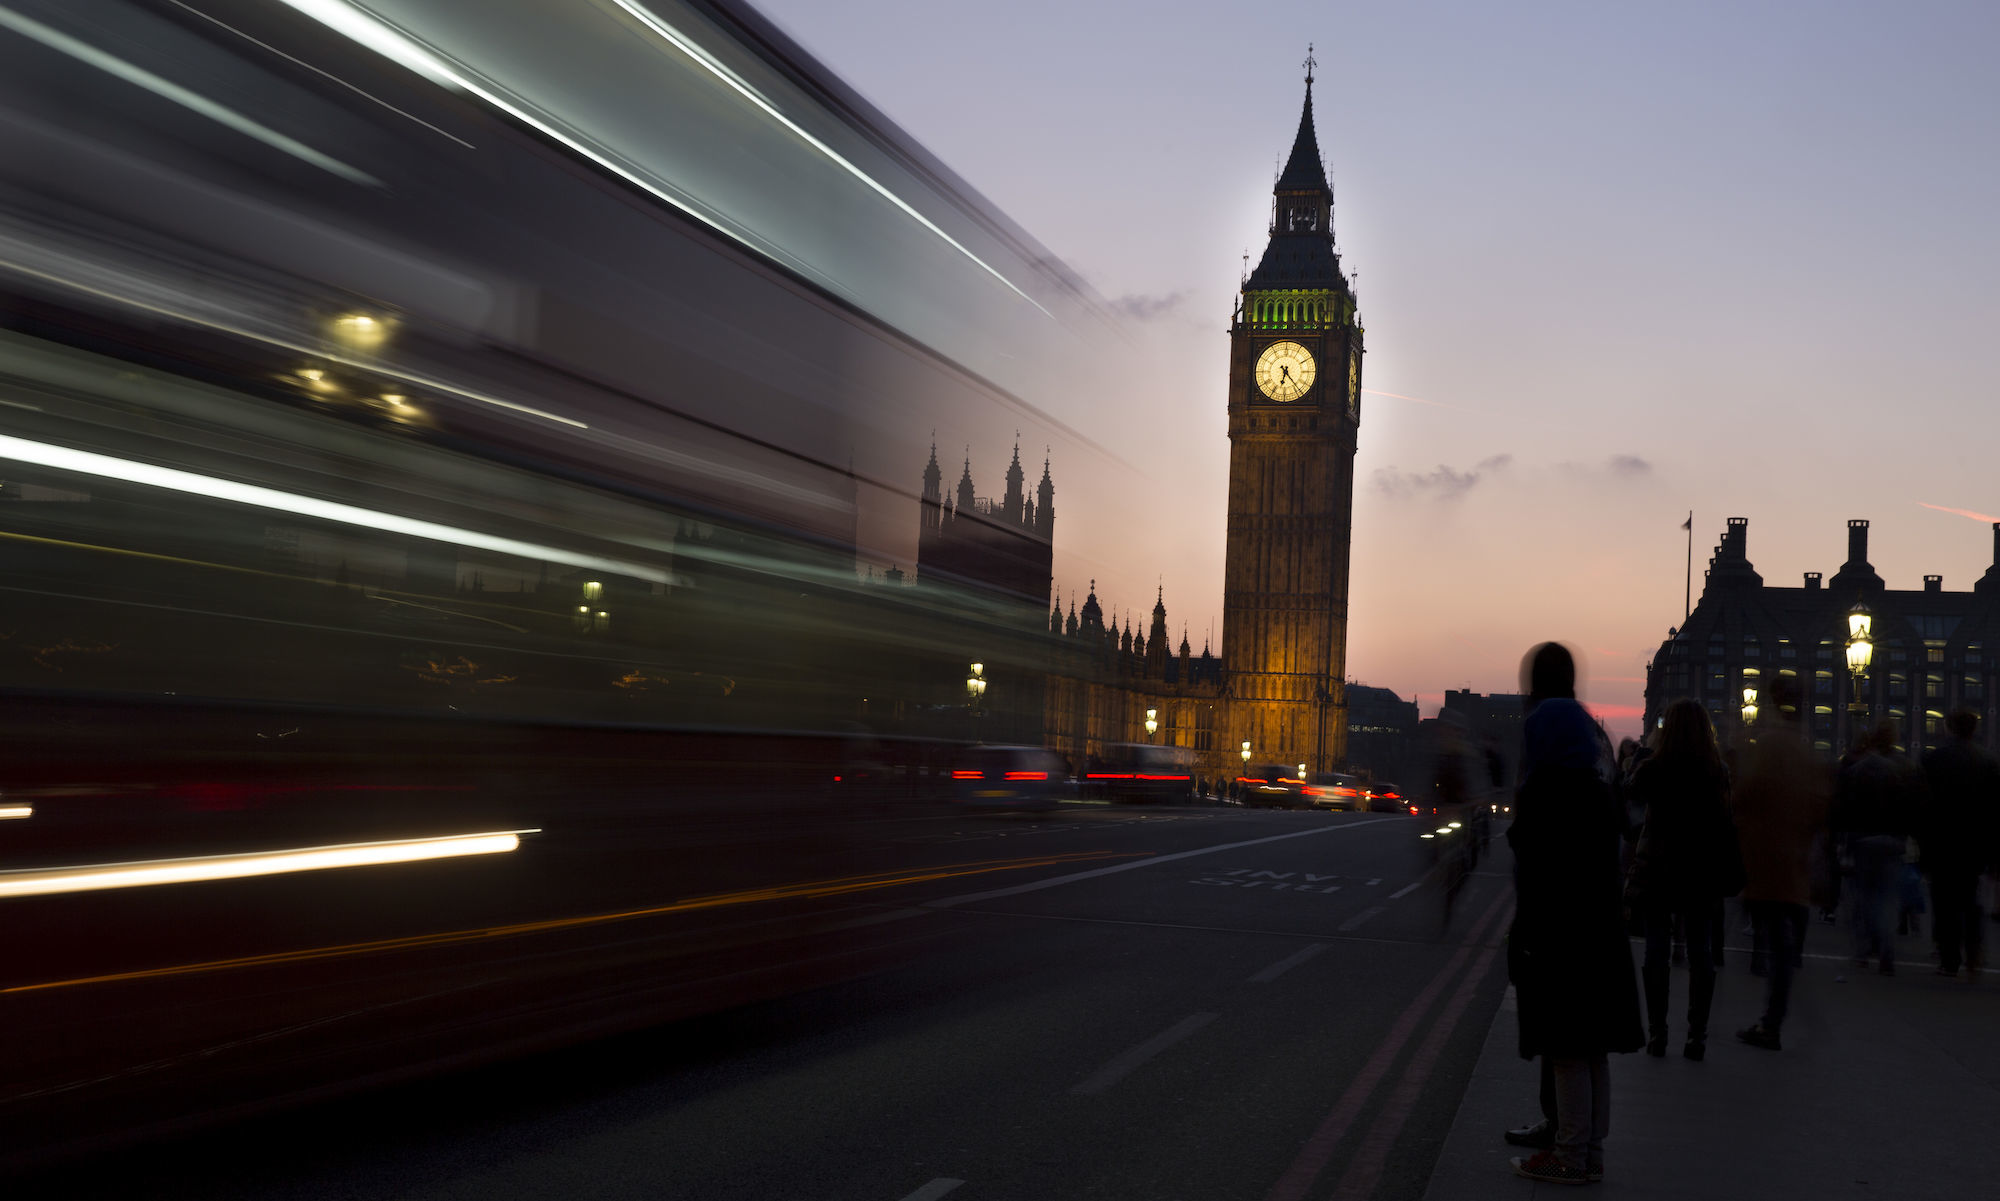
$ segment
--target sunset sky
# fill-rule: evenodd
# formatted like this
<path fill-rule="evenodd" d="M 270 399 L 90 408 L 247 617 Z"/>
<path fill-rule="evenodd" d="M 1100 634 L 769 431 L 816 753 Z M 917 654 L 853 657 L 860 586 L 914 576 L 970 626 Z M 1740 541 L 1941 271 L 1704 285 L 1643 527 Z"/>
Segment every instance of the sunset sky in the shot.
<path fill-rule="evenodd" d="M 2000 9 L 1990 4 L 1413 2 L 1389 5 L 1078 0 L 762 0 L 761 8 L 1069 264 L 1133 321 L 1145 368 L 1114 392 L 1031 398 L 1105 449 L 1095 463 L 1057 463 L 1058 483 L 1087 471 L 1126 503 L 1091 512 L 1058 503 L 1056 581 L 1066 596 L 1095 577 L 1106 606 L 1147 609 L 1162 577 L 1176 639 L 1185 621 L 1197 650 L 1220 617 L 1226 471 L 1226 328 L 1245 253 L 1262 249 L 1274 171 L 1296 128 L 1307 42 L 1315 45 L 1317 128 L 1336 194 L 1335 231 L 1358 284 L 1370 350 L 1357 476 L 1349 675 L 1421 700 L 1428 716 L 1444 688 L 1513 691 L 1519 656 L 1533 641 L 1560 637 L 1588 655 L 1586 698 L 1618 731 L 1634 729 L 1646 658 L 1682 615 L 1685 515 L 1695 511 L 1695 579 L 1730 515 L 1749 518 L 1749 557 L 1772 584 L 1841 563 L 1848 517 L 1872 518 L 1872 559 L 1891 587 L 1918 588 L 1927 571 L 1964 590 L 1988 567 L 2000 490 L 1994 474 L 2000 274 L 2000 71 Z M 998 483 L 1004 446 L 974 465 Z"/>

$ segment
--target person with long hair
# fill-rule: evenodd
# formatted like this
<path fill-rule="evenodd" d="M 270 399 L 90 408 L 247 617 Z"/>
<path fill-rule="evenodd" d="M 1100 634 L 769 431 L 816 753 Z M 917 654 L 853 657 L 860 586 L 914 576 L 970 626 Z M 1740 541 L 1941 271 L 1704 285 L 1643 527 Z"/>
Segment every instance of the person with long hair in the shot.
<path fill-rule="evenodd" d="M 1633 777 L 1632 791 L 1645 812 L 1628 875 L 1626 897 L 1642 923 L 1647 943 L 1642 971 L 1648 1019 L 1647 1054 L 1660 1058 L 1667 1049 L 1671 938 L 1676 918 L 1685 932 L 1690 980 L 1684 1057 L 1697 1062 L 1703 1060 L 1717 971 L 1711 942 L 1715 914 L 1723 897 L 1741 890 L 1743 869 L 1729 803 L 1729 778 L 1709 716 L 1699 702 L 1681 698 L 1665 710 L 1658 751 L 1643 762 Z"/>
<path fill-rule="evenodd" d="M 1620 858 L 1626 817 L 1609 783 L 1613 756 L 1600 728 L 1576 699 L 1574 658 L 1560 643 L 1544 643 L 1523 660 L 1523 678 L 1530 708 L 1523 725 L 1523 773 L 1507 838 L 1514 855 L 1517 906 L 1507 946 L 1509 977 L 1516 988 L 1520 1055 L 1545 1062 L 1555 1113 L 1547 1150 L 1511 1161 L 1514 1172 L 1534 1180 L 1574 1185 L 1602 1179 L 1610 1117 L 1609 1054 L 1634 1051 L 1644 1044 L 1638 993 L 1620 899 Z"/>

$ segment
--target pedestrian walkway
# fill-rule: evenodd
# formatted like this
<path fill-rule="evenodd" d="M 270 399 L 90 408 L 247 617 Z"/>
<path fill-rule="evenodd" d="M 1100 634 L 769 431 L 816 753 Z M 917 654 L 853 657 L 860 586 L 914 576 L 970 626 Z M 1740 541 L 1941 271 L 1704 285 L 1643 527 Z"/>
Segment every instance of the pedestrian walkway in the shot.
<path fill-rule="evenodd" d="M 1989 969 L 1975 985 L 1934 975 L 1928 939 L 1902 939 L 1895 978 L 1847 962 L 1845 932 L 1814 923 L 1779 1053 L 1750 1048 L 1733 1037 L 1760 1013 L 1763 981 L 1748 972 L 1749 952 L 1732 946 L 1719 981 L 1707 1060 L 1698 1064 L 1681 1059 L 1682 1024 L 1674 1022 L 1669 1057 L 1612 1056 L 1613 1111 L 1604 1183 L 1583 1187 L 1534 1183 L 1511 1175 L 1509 1158 L 1531 1153 L 1504 1143 L 1502 1131 L 1538 1119 L 1536 1065 L 1517 1056 L 1514 994 L 1508 990 L 1425 1194 L 1426 1201 L 1484 1201 L 1578 1194 L 1617 1199 L 1729 1201 L 1952 1198 L 1991 1195 L 2000 1174 L 2000 973 Z M 1685 1004 L 1686 973 L 1677 968 L 1673 987 L 1676 1006 Z"/>

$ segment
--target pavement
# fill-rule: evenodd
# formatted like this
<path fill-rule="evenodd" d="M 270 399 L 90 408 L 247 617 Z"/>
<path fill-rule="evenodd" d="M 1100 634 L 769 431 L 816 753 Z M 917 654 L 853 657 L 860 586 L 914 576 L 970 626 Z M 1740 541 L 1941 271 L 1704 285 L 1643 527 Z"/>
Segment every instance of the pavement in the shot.
<path fill-rule="evenodd" d="M 1590 1188 L 1603 1198 L 1709 1200 L 1990 1197 L 2000 1178 L 2000 1141 L 1992 1137 L 2000 1114 L 2000 973 L 1988 969 L 1976 984 L 1935 976 L 1928 938 L 1901 939 L 1896 977 L 1850 964 L 1845 930 L 1815 922 L 1783 1035 L 1785 1049 L 1774 1053 L 1740 1044 L 1733 1035 L 1760 1013 L 1763 981 L 1748 973 L 1749 953 L 1732 945 L 1718 987 L 1707 1059 L 1695 1064 L 1679 1056 L 1683 1025 L 1674 1024 L 1668 1057 L 1613 1056 L 1612 1132 L 1606 1144 L 1606 1179 Z M 1535 1064 L 1517 1057 L 1515 996 L 1510 988 L 1501 1003 L 1424 1196 L 1431 1201 L 1574 1195 L 1578 1187 L 1529 1182 L 1511 1175 L 1509 1157 L 1528 1153 L 1503 1143 L 1501 1131 L 1537 1119 Z M 1677 969 L 1673 984 L 1676 1005 L 1685 1005 L 1687 975 Z"/>

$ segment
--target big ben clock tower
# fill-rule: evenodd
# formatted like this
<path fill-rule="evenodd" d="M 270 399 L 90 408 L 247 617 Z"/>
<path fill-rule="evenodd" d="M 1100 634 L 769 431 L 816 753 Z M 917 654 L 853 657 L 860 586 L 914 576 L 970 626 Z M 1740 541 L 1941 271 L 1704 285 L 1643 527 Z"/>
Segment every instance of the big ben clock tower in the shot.
<path fill-rule="evenodd" d="M 1230 463 L 1223 639 L 1233 751 L 1248 742 L 1253 762 L 1331 771 L 1346 758 L 1345 660 L 1354 461 L 1359 420 L 1363 339 L 1353 290 L 1342 272 L 1331 229 L 1333 197 L 1317 147 L 1311 95 L 1313 59 L 1308 58 L 1304 108 L 1289 159 L 1276 182 L 1269 245 L 1246 280 L 1232 326 L 1228 403 Z"/>

